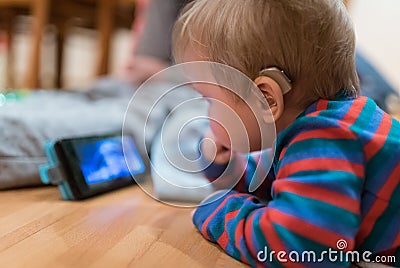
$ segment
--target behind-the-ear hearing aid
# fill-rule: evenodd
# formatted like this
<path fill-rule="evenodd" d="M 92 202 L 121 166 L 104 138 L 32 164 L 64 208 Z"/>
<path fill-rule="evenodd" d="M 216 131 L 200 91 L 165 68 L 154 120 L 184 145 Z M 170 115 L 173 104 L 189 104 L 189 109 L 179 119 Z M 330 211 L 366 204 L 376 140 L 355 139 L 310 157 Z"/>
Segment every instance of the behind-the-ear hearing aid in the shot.
<path fill-rule="evenodd" d="M 267 68 L 262 70 L 259 75 L 261 76 L 265 76 L 269 77 L 275 81 L 280 87 L 282 91 L 283 95 L 287 94 L 292 88 L 291 80 L 289 78 L 285 73 L 284 71 L 276 67 L 269 67 Z"/>
<path fill-rule="evenodd" d="M 291 81 L 284 71 L 277 67 L 269 67 L 264 69 L 258 74 L 261 76 L 266 76 L 272 79 L 278 84 L 282 91 L 283 96 L 284 95 L 291 91 L 292 87 Z M 268 123 L 272 123 L 274 120 L 272 116 L 269 111 L 264 111 L 263 116 L 263 118 L 264 122 Z"/>

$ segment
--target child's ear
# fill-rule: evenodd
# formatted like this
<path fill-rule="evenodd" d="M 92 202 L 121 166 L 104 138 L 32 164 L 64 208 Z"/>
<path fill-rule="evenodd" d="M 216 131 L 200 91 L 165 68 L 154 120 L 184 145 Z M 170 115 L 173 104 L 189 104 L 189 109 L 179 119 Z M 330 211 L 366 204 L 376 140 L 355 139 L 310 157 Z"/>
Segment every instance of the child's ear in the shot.
<path fill-rule="evenodd" d="M 277 121 L 282 115 L 284 110 L 284 106 L 283 93 L 281 88 L 275 80 L 269 77 L 265 76 L 258 76 L 260 77 L 256 78 L 254 82 L 261 91 L 261 92 L 267 101 L 268 104 L 275 121 Z"/>

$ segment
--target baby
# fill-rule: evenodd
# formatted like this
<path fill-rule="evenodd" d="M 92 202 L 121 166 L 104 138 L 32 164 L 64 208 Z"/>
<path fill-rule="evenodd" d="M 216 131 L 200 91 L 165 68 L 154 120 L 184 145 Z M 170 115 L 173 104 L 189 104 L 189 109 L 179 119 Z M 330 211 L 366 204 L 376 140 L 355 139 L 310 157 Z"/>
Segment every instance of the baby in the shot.
<path fill-rule="evenodd" d="M 220 192 L 204 201 L 193 215 L 193 222 L 204 237 L 221 246 L 230 256 L 253 266 L 261 265 L 277 267 L 318 266 L 326 267 L 349 266 L 351 262 L 380 262 L 400 267 L 400 123 L 381 110 L 371 99 L 358 96 L 359 87 L 355 66 L 355 35 L 352 23 L 342 2 L 338 0 L 197 0 L 186 7 L 176 24 L 174 31 L 174 55 L 177 62 L 206 61 L 222 63 L 238 69 L 253 81 L 268 103 L 275 123 L 278 136 L 274 144 L 274 156 L 271 170 L 261 186 L 255 192 L 249 193 L 249 182 L 257 176 L 254 167 L 268 157 L 269 150 L 262 150 L 259 139 L 253 137 L 258 130 L 254 128 L 244 104 L 230 92 L 197 84 L 196 89 L 204 96 L 229 106 L 245 122 L 252 154 L 246 155 L 238 153 L 231 145 L 226 128 L 210 121 L 211 132 L 206 138 L 214 140 L 216 151 L 213 164 L 204 171 L 210 181 L 222 176 L 235 178 L 235 172 L 223 169 L 231 162 L 245 167 L 245 172 L 233 190 Z M 205 158 L 213 158 L 208 143 L 202 142 L 202 151 Z M 210 117 L 219 115 L 212 102 L 209 107 Z M 269 73 L 278 70 L 279 78 Z"/>

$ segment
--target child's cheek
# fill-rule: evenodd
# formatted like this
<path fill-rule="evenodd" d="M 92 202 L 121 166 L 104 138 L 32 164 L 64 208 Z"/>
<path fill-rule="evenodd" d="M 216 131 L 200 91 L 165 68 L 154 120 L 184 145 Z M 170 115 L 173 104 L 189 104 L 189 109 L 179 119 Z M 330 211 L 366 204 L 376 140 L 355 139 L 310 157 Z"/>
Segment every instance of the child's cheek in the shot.
<path fill-rule="evenodd" d="M 229 148 L 231 147 L 231 143 L 229 135 L 226 129 L 226 128 L 223 127 L 222 124 L 213 119 L 211 119 L 210 122 L 210 127 L 217 140 L 216 142 L 218 142 L 224 146 L 224 147 Z"/>

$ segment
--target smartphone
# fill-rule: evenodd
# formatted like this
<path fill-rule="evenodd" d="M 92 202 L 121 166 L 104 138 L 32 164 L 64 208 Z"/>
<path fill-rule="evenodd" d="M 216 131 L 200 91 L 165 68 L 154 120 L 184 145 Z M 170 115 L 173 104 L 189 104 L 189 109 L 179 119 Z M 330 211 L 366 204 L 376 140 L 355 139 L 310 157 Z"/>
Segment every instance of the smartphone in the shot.
<path fill-rule="evenodd" d="M 130 185 L 134 184 L 135 181 L 143 179 L 146 171 L 146 167 L 136 147 L 134 140 L 131 136 L 109 135 L 103 136 L 83 137 L 64 139 L 51 142 L 46 145 L 46 153 L 50 163 L 40 168 L 41 177 L 43 182 L 58 185 L 62 196 L 66 200 L 79 200 Z"/>

